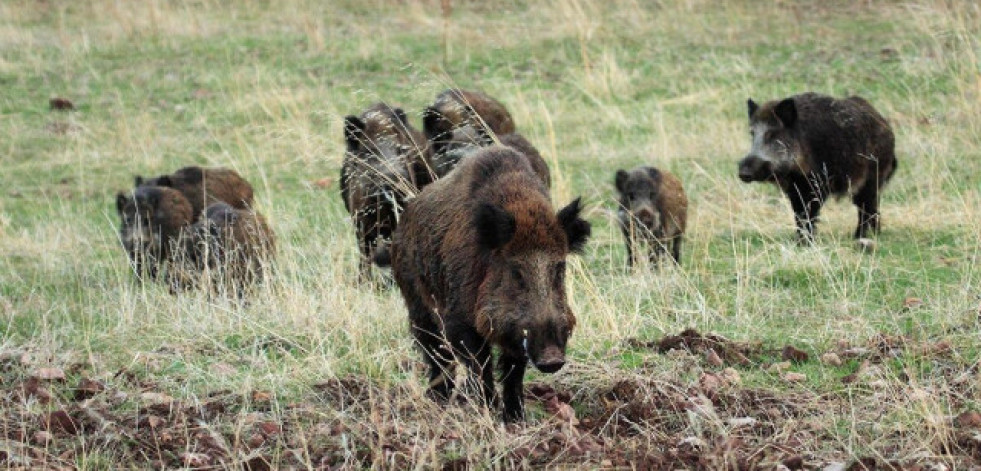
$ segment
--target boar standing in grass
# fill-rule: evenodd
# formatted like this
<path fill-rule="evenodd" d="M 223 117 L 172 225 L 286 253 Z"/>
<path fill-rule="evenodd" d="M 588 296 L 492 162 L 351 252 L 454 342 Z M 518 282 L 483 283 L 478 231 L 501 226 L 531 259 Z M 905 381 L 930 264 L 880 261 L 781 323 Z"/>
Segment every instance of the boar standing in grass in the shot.
<path fill-rule="evenodd" d="M 369 108 L 359 116 L 350 115 L 345 118 L 344 134 L 347 148 L 342 165 L 340 185 L 342 199 L 354 222 L 360 251 L 359 280 L 368 281 L 371 259 L 380 243 L 384 245 L 390 240 L 407 197 L 418 191 L 417 176 L 426 175 L 427 144 L 421 133 L 411 127 L 403 110 L 380 103 Z"/>
<path fill-rule="evenodd" d="M 471 381 L 489 405 L 496 402 L 491 345 L 500 347 L 499 365 L 502 372 L 505 420 L 523 418 L 522 384 L 525 368 L 529 360 L 542 372 L 552 373 L 564 366 L 566 344 L 576 322 L 565 296 L 566 256 L 582 249 L 590 233 L 590 224 L 579 217 L 581 207 L 578 199 L 557 212 L 552 208 L 547 189 L 524 155 L 506 147 L 487 147 L 461 162 L 457 170 L 433 184 L 408 204 L 394 237 L 390 255 L 394 275 L 408 309 L 412 333 L 420 344 L 430 368 L 430 392 L 438 397 L 448 397 L 454 387 L 451 365 L 456 360 L 469 367 Z"/>
<path fill-rule="evenodd" d="M 497 136 L 497 140 L 480 128 L 468 124 L 453 129 L 444 137 L 435 138 L 431 127 L 427 127 L 427 136 L 433 139 L 439 139 L 441 144 L 437 145 L 431 140 L 432 155 L 431 160 L 436 179 L 442 178 L 458 165 L 461 160 L 475 154 L 479 149 L 497 144 L 512 148 L 525 156 L 528 160 L 534 171 L 549 189 L 551 184 L 550 171 L 545 161 L 539 152 L 525 137 L 518 133 L 510 133 Z M 423 124 L 428 126 L 442 119 L 428 114 Z"/>
<path fill-rule="evenodd" d="M 671 254 L 676 263 L 680 263 L 680 248 L 686 227 L 688 202 L 680 180 L 671 173 L 651 167 L 638 167 L 629 171 L 617 170 L 615 177 L 615 186 L 620 195 L 618 217 L 625 240 L 628 266 L 634 266 L 641 241 L 648 245 L 650 263 L 656 264 L 669 245 Z"/>
<path fill-rule="evenodd" d="M 423 129 L 430 144 L 432 156 L 432 170 L 435 178 L 442 178 L 457 165 L 461 159 L 474 153 L 477 149 L 499 143 L 524 153 L 530 160 L 536 172 L 541 175 L 547 186 L 551 184 L 548 168 L 537 149 L 521 135 L 516 133 L 511 115 L 501 103 L 485 94 L 479 92 L 451 89 L 438 94 L 435 104 L 423 111 Z"/>
<path fill-rule="evenodd" d="M 434 104 L 424 111 L 424 116 L 437 116 L 441 118 L 441 124 L 447 126 L 441 130 L 448 131 L 466 125 L 471 125 L 487 133 L 499 135 L 508 134 L 516 132 L 513 118 L 505 106 L 497 100 L 481 92 L 456 89 L 447 89 L 437 95 Z"/>
<path fill-rule="evenodd" d="M 813 93 L 807 93 L 759 105 L 750 98 L 748 106 L 752 147 L 749 153 L 739 164 L 739 178 L 745 182 L 772 182 L 777 184 L 789 198 L 794 212 L 800 241 L 807 244 L 813 240 L 815 225 L 821 208 L 828 197 L 850 195 L 858 210 L 858 225 L 853 237 L 861 239 L 879 231 L 879 191 L 892 176 L 897 166 L 894 150 L 894 135 L 888 122 L 865 100 L 856 96 L 840 99 Z"/>
<path fill-rule="evenodd" d="M 212 204 L 223 202 L 239 209 L 246 209 L 252 207 L 254 200 L 254 192 L 252 186 L 235 171 L 227 168 L 204 168 L 196 166 L 190 166 L 179 169 L 172 174 L 144 179 L 140 175 L 135 178 L 135 186 L 160 186 L 173 188 L 179 191 L 185 196 L 192 206 L 194 220 L 198 219 L 206 207 Z"/>
<path fill-rule="evenodd" d="M 193 263 L 195 272 L 205 273 L 212 284 L 243 295 L 248 287 L 254 283 L 262 280 L 269 263 L 275 257 L 275 236 L 262 215 L 250 209 L 237 209 L 225 203 L 216 203 L 206 209 L 204 217 L 192 226 L 188 243 L 187 253 Z"/>
<path fill-rule="evenodd" d="M 169 187 L 149 186 L 138 186 L 130 194 L 118 193 L 116 199 L 117 211 L 121 219 L 120 238 L 137 276 L 142 277 L 145 273 L 155 280 L 162 265 L 178 257 L 188 231 L 193 221 L 193 211 L 192 206 L 182 193 Z"/>

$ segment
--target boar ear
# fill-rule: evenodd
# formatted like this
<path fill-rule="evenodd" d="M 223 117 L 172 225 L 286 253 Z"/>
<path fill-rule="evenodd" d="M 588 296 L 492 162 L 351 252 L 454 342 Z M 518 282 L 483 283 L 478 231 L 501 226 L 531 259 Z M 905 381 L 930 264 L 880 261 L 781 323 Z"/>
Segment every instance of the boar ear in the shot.
<path fill-rule="evenodd" d="M 647 167 L 646 170 L 650 178 L 654 181 L 655 185 L 659 184 L 661 180 L 661 175 L 660 171 L 656 168 L 652 167 Z"/>
<path fill-rule="evenodd" d="M 173 183 L 171 177 L 167 175 L 157 177 L 155 185 L 156 186 L 173 187 Z"/>
<path fill-rule="evenodd" d="M 774 111 L 777 116 L 786 128 L 793 127 L 797 119 L 797 111 L 795 102 L 790 98 L 782 100 L 775 108 Z"/>
<path fill-rule="evenodd" d="M 570 251 L 579 253 L 581 252 L 591 233 L 591 225 L 579 216 L 581 209 L 581 198 L 578 198 L 558 212 L 557 216 L 566 234 Z"/>
<path fill-rule="evenodd" d="M 508 243 L 513 237 L 516 229 L 514 216 L 509 213 L 501 207 L 487 203 L 483 203 L 477 209 L 474 219 L 474 223 L 478 237 L 478 243 L 486 249 L 493 250 L 501 247 Z"/>
<path fill-rule="evenodd" d="M 196 184 L 202 182 L 204 179 L 204 171 L 201 167 L 195 166 L 186 167 L 178 171 L 177 173 L 187 184 Z M 161 186 L 173 186 L 170 177 L 166 177 L 168 184 Z"/>
<path fill-rule="evenodd" d="M 144 179 L 141 175 L 136 175 L 134 178 L 134 187 L 138 187 L 144 184 Z"/>
<path fill-rule="evenodd" d="M 617 169 L 615 177 L 615 184 L 617 191 L 621 193 L 625 193 L 625 186 L 627 181 L 629 177 L 626 171 L 622 169 Z"/>
<path fill-rule="evenodd" d="M 359 148 L 363 133 L 366 127 L 365 123 L 359 118 L 353 115 L 349 115 L 345 118 L 344 131 L 344 135 L 348 151 L 355 151 Z"/>
<path fill-rule="evenodd" d="M 423 112 L 423 130 L 428 140 L 433 140 L 440 137 L 444 132 L 448 131 L 448 124 L 440 112 L 435 107 L 427 107 Z"/>
<path fill-rule="evenodd" d="M 756 102 L 751 99 L 753 98 L 749 98 L 747 101 L 748 109 L 748 116 L 751 121 L 753 117 L 753 116 L 757 110 L 758 106 Z"/>
<path fill-rule="evenodd" d="M 407 116 L 405 112 L 402 108 L 394 108 L 393 112 L 397 118 L 403 126 L 408 126 L 408 120 Z"/>
<path fill-rule="evenodd" d="M 121 215 L 126 204 L 126 196 L 122 192 L 118 192 L 116 196 L 116 202 L 117 212 Z"/>

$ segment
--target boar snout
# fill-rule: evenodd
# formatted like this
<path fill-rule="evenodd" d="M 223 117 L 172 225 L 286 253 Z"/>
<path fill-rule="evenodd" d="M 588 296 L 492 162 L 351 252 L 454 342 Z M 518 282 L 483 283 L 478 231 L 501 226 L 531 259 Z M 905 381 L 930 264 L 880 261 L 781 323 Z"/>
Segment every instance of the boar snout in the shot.
<path fill-rule="evenodd" d="M 635 216 L 641 223 L 647 227 L 652 227 L 655 221 L 655 214 L 652 207 L 643 207 L 635 212 Z"/>
<path fill-rule="evenodd" d="M 554 346 L 550 346 L 545 348 L 541 356 L 534 363 L 535 367 L 540 371 L 548 374 L 557 372 L 565 365 L 565 355 L 561 348 Z"/>
<path fill-rule="evenodd" d="M 748 183 L 755 181 L 762 181 L 767 180 L 772 172 L 772 164 L 756 155 L 751 154 L 742 159 L 739 164 L 738 175 L 741 181 Z"/>

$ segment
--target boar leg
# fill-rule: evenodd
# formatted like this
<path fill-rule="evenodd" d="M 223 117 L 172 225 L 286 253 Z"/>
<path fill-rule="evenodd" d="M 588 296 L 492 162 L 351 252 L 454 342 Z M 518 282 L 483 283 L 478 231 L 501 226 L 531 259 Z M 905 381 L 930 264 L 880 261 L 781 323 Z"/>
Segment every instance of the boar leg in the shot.
<path fill-rule="evenodd" d="M 635 241 L 631 233 L 629 226 L 625 224 L 621 224 L 621 227 L 624 238 L 627 255 L 627 267 L 632 268 L 635 263 L 634 245 Z"/>
<path fill-rule="evenodd" d="M 649 240 L 649 264 L 655 268 L 660 268 L 660 261 L 662 257 L 666 252 L 665 247 L 665 242 L 653 238 Z"/>
<path fill-rule="evenodd" d="M 528 360 L 523 356 L 518 357 L 502 352 L 499 362 L 502 373 L 503 396 L 504 410 L 504 421 L 509 422 L 519 421 L 524 418 L 523 401 L 523 378 Z"/>
<path fill-rule="evenodd" d="M 825 198 L 826 193 L 815 187 L 815 183 L 804 178 L 800 178 L 786 186 L 785 192 L 790 200 L 795 216 L 799 242 L 803 245 L 813 243 L 815 230 L 815 225 Z"/>
<path fill-rule="evenodd" d="M 366 215 L 359 213 L 356 217 L 357 237 L 361 256 L 359 262 L 359 272 L 358 281 L 363 284 L 369 280 L 371 262 L 370 258 L 374 252 L 375 240 L 377 237 L 377 233 L 374 229 L 374 225 L 366 220 Z"/>
<path fill-rule="evenodd" d="M 682 237 L 678 236 L 673 239 L 672 246 L 672 256 L 676 264 L 680 265 L 680 253 L 682 241 Z"/>
<path fill-rule="evenodd" d="M 411 330 L 421 349 L 430 370 L 428 391 L 430 395 L 437 399 L 443 400 L 448 399 L 455 385 L 452 364 L 452 357 L 449 353 L 440 328 L 433 320 L 433 314 L 421 303 L 414 303 L 409 311 L 410 317 Z"/>
<path fill-rule="evenodd" d="M 867 181 L 864 186 L 853 198 L 853 202 L 858 208 L 858 225 L 854 237 L 856 238 L 864 238 L 868 236 L 879 232 L 878 190 L 877 186 L 878 182 Z"/>
<path fill-rule="evenodd" d="M 487 406 L 491 406 L 495 401 L 495 391 L 493 381 L 493 367 L 491 353 L 491 345 L 471 326 L 459 325 L 446 325 L 447 338 L 452 342 L 457 357 L 468 369 L 468 380 L 474 391 L 480 391 Z"/>

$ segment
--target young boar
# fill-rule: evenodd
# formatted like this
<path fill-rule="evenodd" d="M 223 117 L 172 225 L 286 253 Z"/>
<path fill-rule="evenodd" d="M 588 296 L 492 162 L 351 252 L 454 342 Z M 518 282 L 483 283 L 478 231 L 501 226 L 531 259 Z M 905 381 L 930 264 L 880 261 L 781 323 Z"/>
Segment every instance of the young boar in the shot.
<path fill-rule="evenodd" d="M 525 156 L 510 148 L 497 146 L 485 148 L 461 162 L 455 171 L 438 181 L 410 201 L 394 236 L 390 254 L 394 276 L 408 309 L 412 333 L 420 345 L 430 367 L 430 392 L 446 398 L 454 388 L 452 371 L 448 369 L 454 359 L 468 366 L 472 383 L 478 388 L 489 405 L 495 402 L 491 345 L 499 346 L 499 365 L 503 374 L 504 418 L 509 421 L 523 418 L 522 386 L 524 371 L 529 359 L 541 372 L 552 373 L 564 366 L 566 345 L 576 321 L 565 297 L 565 257 L 582 249 L 590 234 L 590 224 L 580 217 L 581 206 L 578 199 L 557 212 L 552 208 L 547 189 Z"/>
<path fill-rule="evenodd" d="M 480 128 L 468 124 L 451 130 L 447 137 L 440 138 L 440 145 L 431 140 L 431 162 L 436 178 L 442 178 L 458 165 L 461 160 L 476 153 L 479 149 L 497 144 L 512 148 L 525 156 L 529 161 L 534 171 L 549 189 L 551 184 L 549 168 L 539 152 L 525 137 L 518 133 L 512 133 L 499 135 L 495 138 Z"/>
<path fill-rule="evenodd" d="M 182 193 L 171 188 L 154 186 L 138 186 L 130 194 L 118 193 L 116 199 L 116 207 L 121 220 L 120 231 L 120 239 L 128 255 L 137 276 L 142 277 L 144 273 L 155 279 L 162 265 L 171 260 L 179 253 L 183 243 L 182 239 L 191 226 L 194 212 L 191 205 Z"/>
<path fill-rule="evenodd" d="M 359 278 L 363 281 L 369 280 L 370 262 L 378 245 L 390 240 L 407 197 L 418 191 L 417 177 L 425 167 L 426 141 L 418 131 L 411 127 L 403 110 L 380 103 L 369 108 L 359 116 L 346 116 L 344 134 L 347 147 L 342 166 L 340 179 L 341 195 L 347 210 L 352 216 L 362 257 L 359 264 Z"/>
<path fill-rule="evenodd" d="M 235 171 L 227 168 L 204 168 L 196 166 L 188 166 L 180 169 L 169 175 L 163 175 L 145 179 L 141 176 L 135 176 L 135 186 L 160 186 L 173 188 L 179 191 L 185 196 L 192 206 L 194 218 L 196 221 L 207 206 L 219 202 L 223 202 L 239 209 L 246 209 L 252 206 L 254 201 L 254 192 L 252 186 Z"/>
<path fill-rule="evenodd" d="M 444 132 L 469 124 L 489 133 L 500 135 L 514 133 L 515 127 L 512 116 L 505 106 L 497 100 L 481 92 L 456 89 L 447 89 L 436 96 L 435 103 L 424 111 L 424 119 L 428 116 L 437 116 L 441 118 L 440 125 L 444 127 L 438 130 Z"/>
<path fill-rule="evenodd" d="M 680 180 L 670 173 L 651 167 L 638 167 L 629 171 L 617 170 L 615 177 L 615 185 L 620 197 L 619 220 L 624 237 L 628 256 L 627 261 L 628 267 L 632 267 L 636 260 L 638 242 L 645 241 L 648 246 L 650 262 L 655 265 L 670 244 L 671 254 L 676 263 L 680 263 L 680 248 L 686 227 L 688 202 Z"/>
<path fill-rule="evenodd" d="M 516 133 L 512 117 L 504 105 L 493 98 L 480 92 L 455 89 L 448 89 L 437 95 L 435 103 L 423 111 L 423 131 L 429 141 L 433 160 L 431 169 L 434 174 L 434 179 L 442 177 L 455 167 L 461 157 L 470 153 L 476 149 L 494 144 L 495 136 Z"/>
<path fill-rule="evenodd" d="M 197 270 L 206 273 L 215 286 L 222 286 L 241 295 L 251 284 L 262 280 L 268 264 L 275 257 L 275 236 L 262 215 L 252 210 L 235 208 L 225 203 L 218 203 L 207 207 L 204 217 L 192 226 L 188 252 Z"/>
<path fill-rule="evenodd" d="M 749 153 L 739 164 L 738 177 L 744 182 L 772 182 L 777 184 L 790 200 L 794 212 L 799 238 L 803 244 L 812 241 L 820 209 L 830 195 L 841 196 L 848 194 L 858 209 L 858 225 L 853 237 L 861 239 L 879 230 L 879 191 L 896 170 L 897 162 L 894 152 L 894 135 L 888 122 L 865 100 L 856 96 L 840 99 L 814 93 L 807 93 L 759 105 L 750 98 L 748 106 L 752 147 Z"/>

